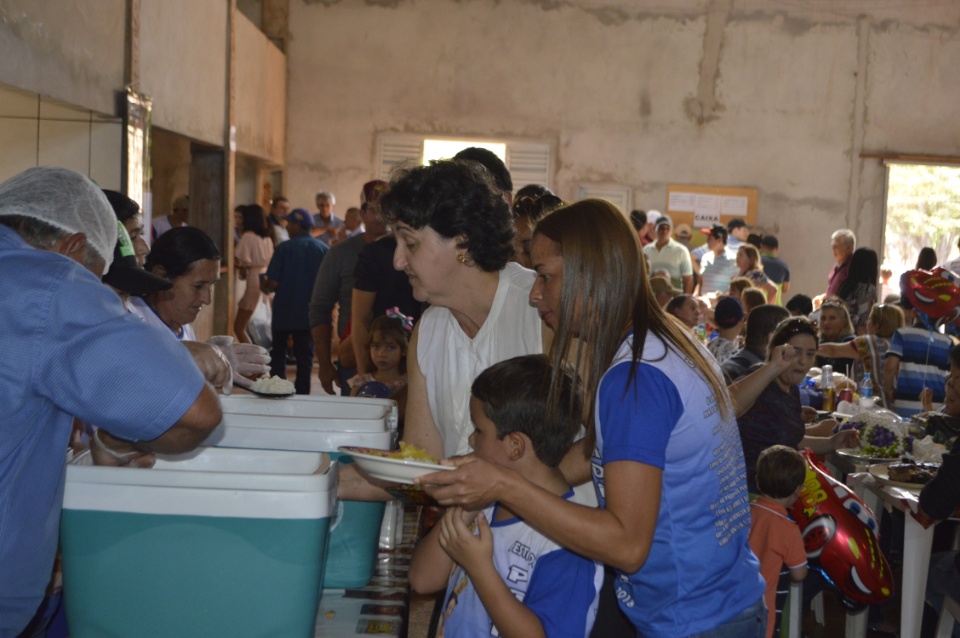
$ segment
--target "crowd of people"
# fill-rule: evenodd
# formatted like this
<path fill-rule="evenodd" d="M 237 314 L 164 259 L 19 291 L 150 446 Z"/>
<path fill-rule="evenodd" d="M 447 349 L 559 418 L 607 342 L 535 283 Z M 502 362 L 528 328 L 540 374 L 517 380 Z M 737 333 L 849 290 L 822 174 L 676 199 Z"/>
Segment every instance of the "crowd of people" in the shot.
<path fill-rule="evenodd" d="M 921 323 L 905 299 L 882 299 L 877 254 L 844 228 L 830 237 L 836 264 L 825 276 L 823 295 L 790 294 L 790 272 L 774 235 L 758 235 L 742 218 L 702 229 L 706 243 L 691 247 L 693 229 L 657 211 L 623 212 L 601 199 L 568 203 L 540 185 L 515 188 L 501 159 L 475 147 L 449 159 L 397 170 L 389 181 L 370 180 L 345 220 L 335 216 L 333 193 L 318 192 L 315 214 L 275 196 L 269 208 L 241 205 L 235 214 L 235 273 L 244 281 L 231 336 L 198 343 L 191 325 L 213 296 L 223 253 L 209 234 L 189 225 L 189 199 L 178 198 L 170 215 L 152 224 L 153 245 L 147 247 L 138 204 L 118 193 L 102 192 L 83 176 L 60 169 L 32 169 L 0 186 L 0 273 L 13 292 L 0 300 L 0 318 L 10 359 L 3 393 L 14 422 L 0 449 L 0 509 L 14 514 L 0 519 L 0 572 L 18 577 L 0 580 L 0 635 L 16 635 L 34 618 L 52 568 L 63 483 L 63 451 L 79 430 L 100 463 L 150 466 L 152 453 L 187 450 L 200 443 L 221 417 L 217 395 L 266 372 L 283 377 L 294 362 L 296 393 L 310 394 L 314 376 L 327 393 L 395 398 L 401 407 L 403 440 L 456 467 L 418 480 L 446 512 L 415 549 L 409 578 L 416 591 L 443 592 L 438 635 L 567 636 L 771 636 L 778 628 L 776 578 L 784 564 L 793 579 L 803 580 L 807 561 L 795 539 L 779 542 L 802 483 L 803 447 L 822 455 L 856 444 L 856 430 L 834 431 L 835 420 L 819 419 L 816 379 L 827 364 L 854 387 L 868 373 L 876 380 L 879 402 L 905 416 L 939 407 L 943 418 L 960 418 L 960 351 L 949 336 Z M 390 499 L 382 484 L 347 464 L 340 469 L 341 499 Z M 960 501 L 956 468 L 948 469 L 920 503 L 938 518 Z M 150 387 L 152 392 L 105 404 L 96 397 L 105 383 Z M 269 354 L 251 324 L 260 305 L 270 306 Z M 137 351 L 136 366 L 106 354 Z"/>

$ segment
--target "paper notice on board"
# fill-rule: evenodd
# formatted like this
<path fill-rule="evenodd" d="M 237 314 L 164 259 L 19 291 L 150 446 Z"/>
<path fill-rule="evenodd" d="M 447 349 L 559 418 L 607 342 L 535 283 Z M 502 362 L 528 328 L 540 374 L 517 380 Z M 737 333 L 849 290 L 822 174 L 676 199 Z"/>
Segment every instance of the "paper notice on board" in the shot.
<path fill-rule="evenodd" d="M 668 210 L 672 212 L 695 212 L 696 199 L 697 195 L 695 193 L 679 192 L 671 192 L 669 195 L 668 206 Z"/>
<path fill-rule="evenodd" d="M 694 219 L 694 223 L 697 228 L 709 227 L 720 222 L 721 196 L 713 195 L 695 194 Z"/>
<path fill-rule="evenodd" d="M 747 197 L 739 197 L 723 196 L 721 202 L 720 213 L 725 216 L 740 218 L 745 218 L 748 210 L 748 201 Z"/>

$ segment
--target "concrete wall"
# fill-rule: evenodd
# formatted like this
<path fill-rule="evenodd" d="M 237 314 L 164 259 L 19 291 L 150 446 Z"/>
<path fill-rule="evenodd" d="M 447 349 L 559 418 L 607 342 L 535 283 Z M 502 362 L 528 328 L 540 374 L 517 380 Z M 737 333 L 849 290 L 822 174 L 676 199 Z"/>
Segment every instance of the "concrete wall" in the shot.
<path fill-rule="evenodd" d="M 141 0 L 141 91 L 153 98 L 153 125 L 216 146 L 224 146 L 226 117 L 227 37 L 228 4 L 223 0 Z"/>
<path fill-rule="evenodd" d="M 125 0 L 72 0 L 68 2 L 38 2 L 34 0 L 3 0 L 0 4 L 0 83 L 5 84 L 104 114 L 115 114 L 114 92 L 123 89 L 124 78 Z"/>
<path fill-rule="evenodd" d="M 960 156 L 960 137 L 953 113 L 960 97 L 955 68 L 960 58 L 960 3 L 816 3 L 809 6 L 765 0 L 568 0 L 548 3 L 541 0 L 368 0 L 318 1 L 292 0 L 290 18 L 287 193 L 295 205 L 310 205 L 318 188 L 334 190 L 345 208 L 375 170 L 376 134 L 390 132 L 541 139 L 556 145 L 555 191 L 569 199 L 581 184 L 622 184 L 632 188 L 635 207 L 664 209 L 667 183 L 754 187 L 760 190 L 759 224 L 781 238 L 781 255 L 792 265 L 795 292 L 822 293 L 830 264 L 829 235 L 835 228 L 852 227 L 866 246 L 881 249 L 884 168 L 877 160 L 858 157 L 864 150 Z"/>
<path fill-rule="evenodd" d="M 252 156 L 261 158 L 275 165 L 283 165 L 285 158 L 287 71 L 286 66 L 286 56 L 247 18 L 238 13 L 236 23 L 236 50 L 235 115 L 237 151 Z"/>

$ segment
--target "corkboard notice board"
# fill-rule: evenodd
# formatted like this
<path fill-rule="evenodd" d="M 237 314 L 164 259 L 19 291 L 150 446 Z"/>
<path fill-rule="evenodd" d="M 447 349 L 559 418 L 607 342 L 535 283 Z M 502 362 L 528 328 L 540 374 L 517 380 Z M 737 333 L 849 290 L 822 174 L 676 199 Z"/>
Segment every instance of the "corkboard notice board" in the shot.
<path fill-rule="evenodd" d="M 682 185 L 668 184 L 666 213 L 671 217 L 675 228 L 680 224 L 689 224 L 694 231 L 695 244 L 702 243 L 705 239 L 698 229 L 709 228 L 714 224 L 726 225 L 732 218 L 741 218 L 750 226 L 756 225 L 759 195 L 758 189 L 744 188 Z"/>

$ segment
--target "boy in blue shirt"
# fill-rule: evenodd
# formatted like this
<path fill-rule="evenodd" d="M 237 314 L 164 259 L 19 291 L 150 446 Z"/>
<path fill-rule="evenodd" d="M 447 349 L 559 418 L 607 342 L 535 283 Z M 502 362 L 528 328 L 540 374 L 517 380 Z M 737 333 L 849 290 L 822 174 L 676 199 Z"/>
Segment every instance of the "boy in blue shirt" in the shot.
<path fill-rule="evenodd" d="M 451 506 L 440 521 L 418 544 L 411 563 L 410 582 L 418 593 L 431 593 L 447 586 L 437 638 L 535 636 L 583 638 L 589 636 L 596 614 L 598 595 L 603 575 L 602 566 L 560 547 L 514 515 L 509 509 L 496 503 L 479 513 Z M 566 374 L 558 405 L 574 408 L 550 410 L 547 403 L 551 365 L 544 355 L 528 355 L 507 360 L 489 367 L 473 382 L 470 408 L 474 429 L 469 441 L 477 457 L 509 467 L 546 490 L 569 499 L 574 493 L 557 467 L 581 428 L 579 421 L 567 415 L 582 413 L 574 374 Z"/>

